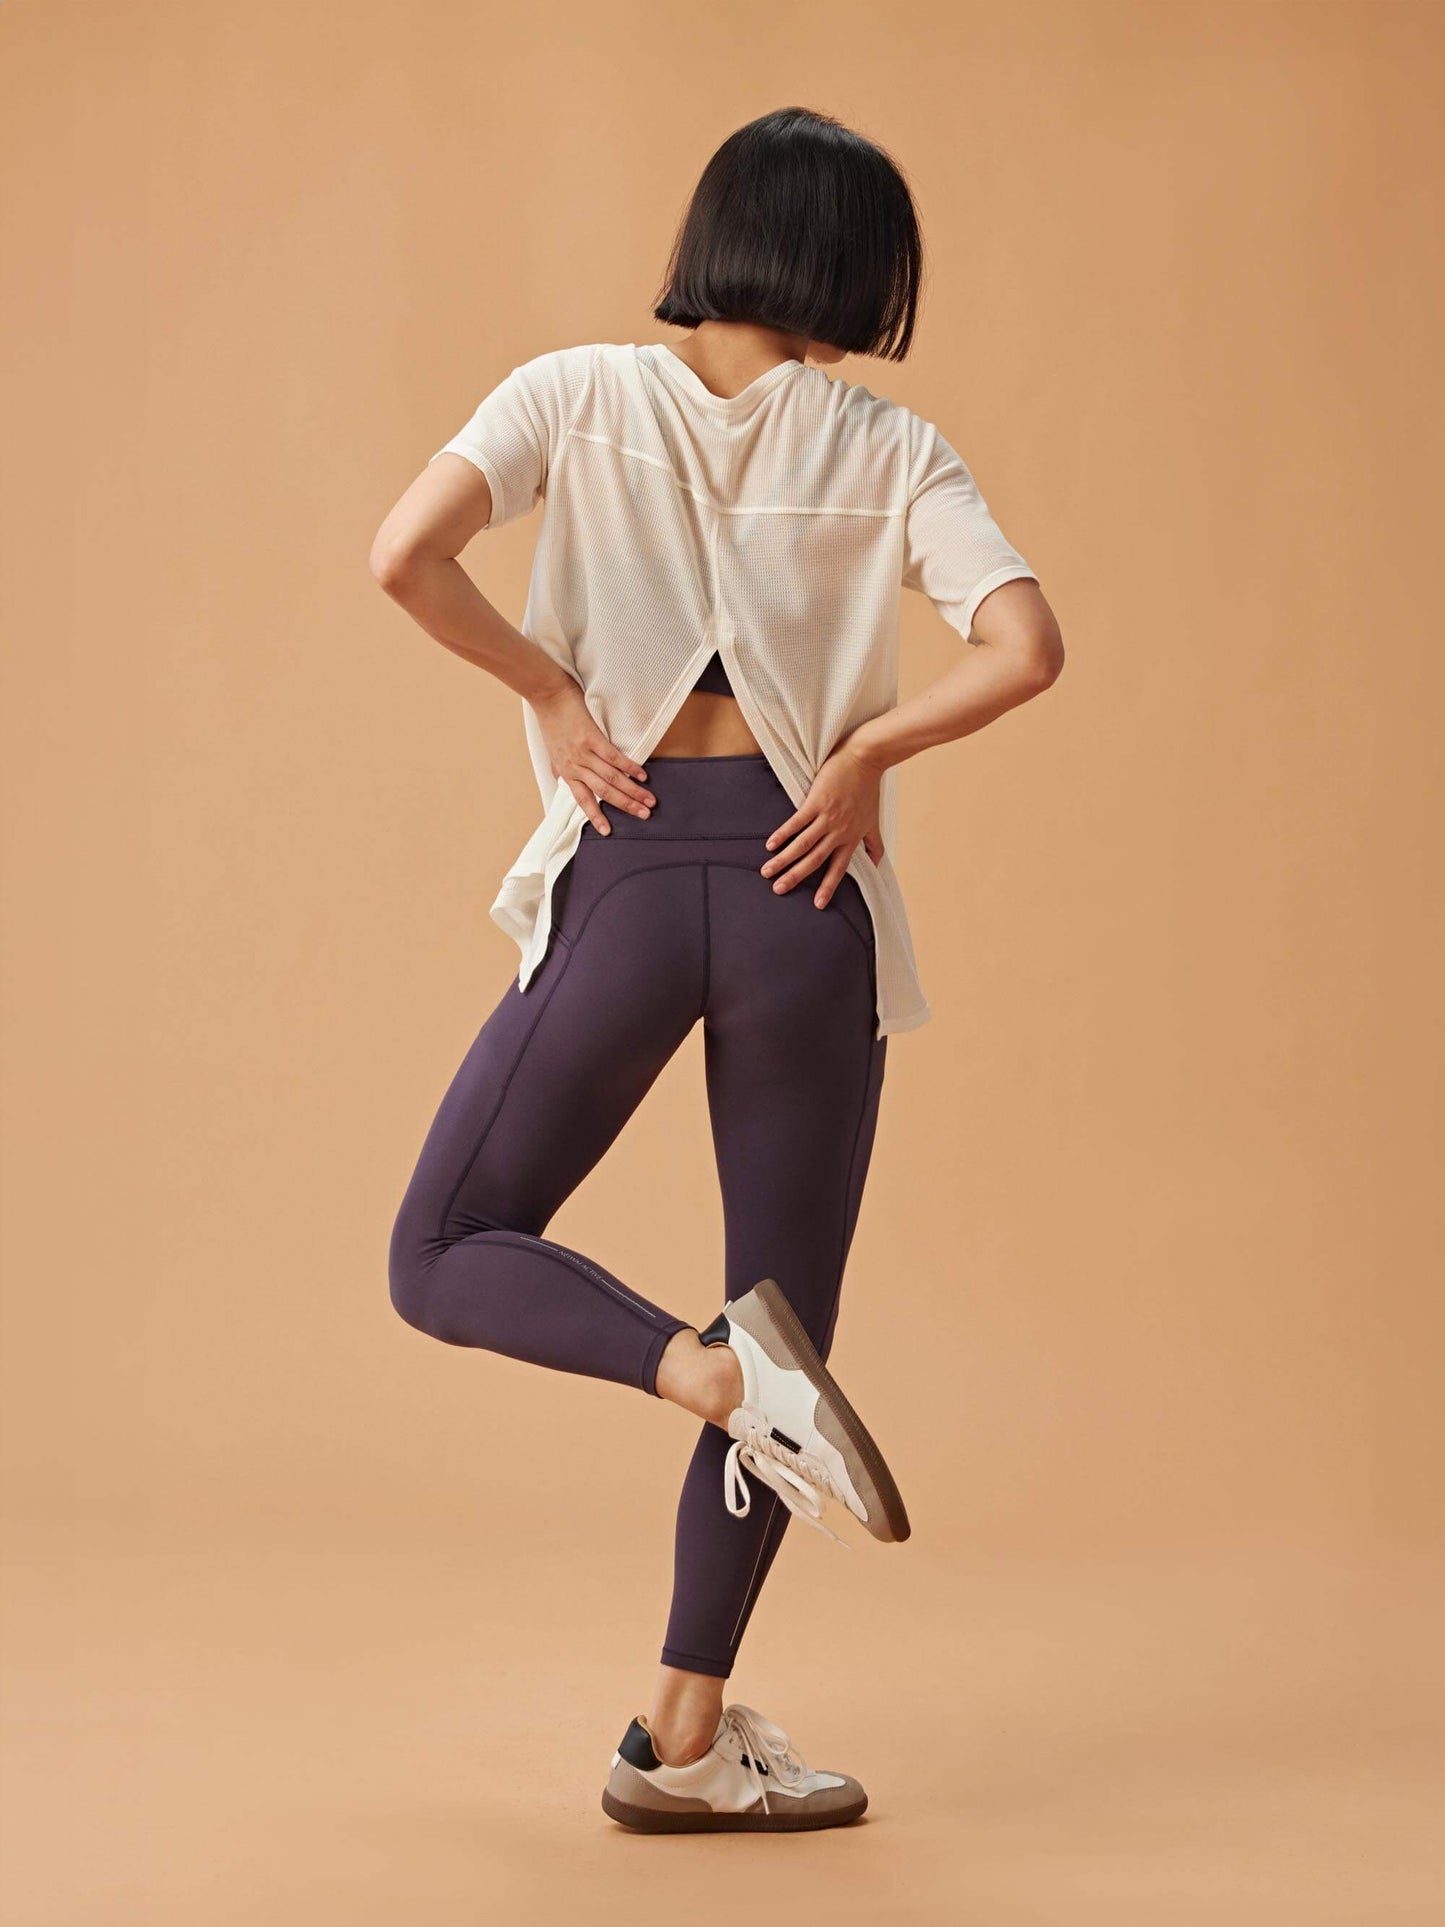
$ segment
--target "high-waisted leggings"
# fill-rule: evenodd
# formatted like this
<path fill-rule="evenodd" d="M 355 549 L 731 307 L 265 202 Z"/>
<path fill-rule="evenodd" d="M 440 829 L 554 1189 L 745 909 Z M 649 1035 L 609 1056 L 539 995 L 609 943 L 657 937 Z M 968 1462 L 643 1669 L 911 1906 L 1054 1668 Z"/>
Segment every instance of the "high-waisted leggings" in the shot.
<path fill-rule="evenodd" d="M 887 1042 L 875 1034 L 876 962 L 871 920 L 855 879 L 847 875 L 822 911 L 812 902 L 822 869 L 782 894 L 760 872 L 767 838 L 794 809 L 763 755 L 651 759 L 646 770 L 657 805 L 645 820 L 604 802 L 610 836 L 586 823 L 574 855 L 554 883 L 550 946 L 524 992 L 514 980 L 470 1046 L 443 1099 L 396 1217 L 390 1252 L 391 1297 L 401 1317 L 436 1339 L 654 1392 L 659 1358 L 674 1333 L 711 1322 L 722 1302 L 704 1300 L 697 1322 L 661 1309 L 593 1259 L 542 1235 L 551 1217 L 602 1156 L 691 1028 L 702 1021 L 707 1095 L 725 1219 L 725 1298 L 739 1296 L 764 1276 L 777 1279 L 822 1355 L 831 1347 L 841 1282 L 872 1148 Z M 686 1474 L 676 1522 L 673 1598 L 661 1658 L 668 1665 L 725 1679 L 789 1519 L 777 1496 L 756 1484 L 749 1514 L 736 1518 L 724 1505 L 725 1430 L 705 1424 Z M 677 1273 L 693 1270 L 693 1253 L 678 1250 Z"/>

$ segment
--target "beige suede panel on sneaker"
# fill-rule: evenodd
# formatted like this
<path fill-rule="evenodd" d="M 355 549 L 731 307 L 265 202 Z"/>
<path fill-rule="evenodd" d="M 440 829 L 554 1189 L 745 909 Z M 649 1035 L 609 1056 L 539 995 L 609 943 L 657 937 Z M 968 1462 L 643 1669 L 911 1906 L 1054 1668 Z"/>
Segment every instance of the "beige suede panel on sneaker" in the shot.
<path fill-rule="evenodd" d="M 710 1813 L 713 1809 L 708 1801 L 669 1793 L 653 1783 L 649 1777 L 624 1760 L 619 1760 L 612 1770 L 608 1785 L 615 1798 L 633 1806 L 666 1811 L 684 1811 Z"/>
<path fill-rule="evenodd" d="M 787 1370 L 799 1370 L 799 1361 L 762 1300 L 749 1293 L 726 1307 L 726 1316 L 749 1334 L 766 1354 L 774 1365 Z"/>
<path fill-rule="evenodd" d="M 862 1786 L 857 1780 L 843 1775 L 843 1785 L 836 1787 L 826 1787 L 797 1798 L 774 1796 L 772 1800 L 772 1811 L 800 1808 L 810 1813 L 827 1813 L 855 1805 L 863 1796 Z"/>
<path fill-rule="evenodd" d="M 814 1417 L 814 1423 L 817 1430 L 842 1456 L 855 1490 L 867 1505 L 869 1496 L 874 1490 L 874 1482 L 855 1445 L 844 1429 L 830 1402 L 825 1398 L 820 1398 Z"/>

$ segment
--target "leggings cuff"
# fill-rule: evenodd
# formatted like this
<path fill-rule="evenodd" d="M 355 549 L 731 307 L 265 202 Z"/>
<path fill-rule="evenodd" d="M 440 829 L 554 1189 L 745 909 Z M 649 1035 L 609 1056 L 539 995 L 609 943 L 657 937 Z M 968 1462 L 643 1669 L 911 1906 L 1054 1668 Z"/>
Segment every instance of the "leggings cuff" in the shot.
<path fill-rule="evenodd" d="M 675 1669 L 726 1679 L 731 1675 L 732 1660 L 722 1661 L 664 1646 L 661 1653 L 661 1663 Z"/>
<path fill-rule="evenodd" d="M 646 1393 L 656 1396 L 656 1377 L 663 1351 L 677 1332 L 691 1328 L 683 1319 L 670 1318 L 665 1328 L 653 1335 L 643 1361 L 640 1377 L 640 1387 Z"/>

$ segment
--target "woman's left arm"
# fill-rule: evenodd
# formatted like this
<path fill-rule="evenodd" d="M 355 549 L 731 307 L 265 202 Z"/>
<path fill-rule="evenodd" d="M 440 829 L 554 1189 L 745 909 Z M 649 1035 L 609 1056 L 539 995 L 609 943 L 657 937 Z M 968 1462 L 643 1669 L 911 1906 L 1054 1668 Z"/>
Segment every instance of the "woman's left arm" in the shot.
<path fill-rule="evenodd" d="M 915 696 L 858 726 L 838 743 L 818 771 L 801 805 L 766 841 L 773 854 L 761 868 L 776 892 L 786 893 L 826 864 L 813 901 L 824 908 L 837 888 L 860 840 L 875 862 L 883 854 L 879 830 L 879 791 L 884 771 L 925 749 L 969 735 L 1050 687 L 1062 670 L 1064 654 L 1059 623 L 1035 580 L 1022 578 L 1005 582 L 985 596 L 975 612 L 968 639 L 970 647 L 960 661 Z"/>

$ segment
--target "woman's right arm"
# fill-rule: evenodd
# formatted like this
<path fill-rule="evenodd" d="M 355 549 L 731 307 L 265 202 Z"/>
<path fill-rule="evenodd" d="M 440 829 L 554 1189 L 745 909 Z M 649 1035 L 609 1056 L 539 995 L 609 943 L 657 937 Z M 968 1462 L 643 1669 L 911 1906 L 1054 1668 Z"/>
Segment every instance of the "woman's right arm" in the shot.
<path fill-rule="evenodd" d="M 370 569 L 381 588 L 435 640 L 454 653 L 491 673 L 530 704 L 536 714 L 554 775 L 563 778 L 600 834 L 611 833 L 598 798 L 646 817 L 655 798 L 644 787 L 646 770 L 614 746 L 592 717 L 579 684 L 541 648 L 514 626 L 482 595 L 458 559 L 463 548 L 492 518 L 492 491 L 486 474 L 461 455 L 448 451 L 440 454 L 420 473 L 384 519 L 371 546 Z"/>

